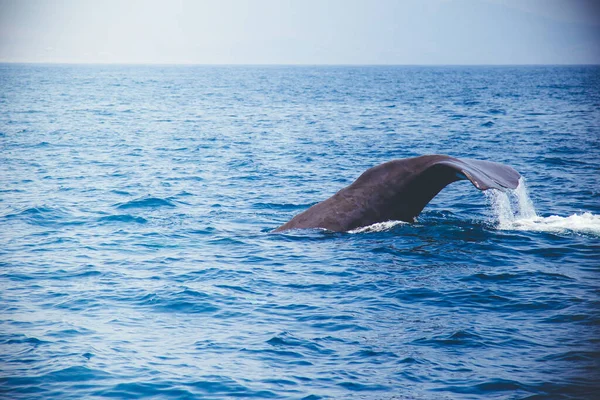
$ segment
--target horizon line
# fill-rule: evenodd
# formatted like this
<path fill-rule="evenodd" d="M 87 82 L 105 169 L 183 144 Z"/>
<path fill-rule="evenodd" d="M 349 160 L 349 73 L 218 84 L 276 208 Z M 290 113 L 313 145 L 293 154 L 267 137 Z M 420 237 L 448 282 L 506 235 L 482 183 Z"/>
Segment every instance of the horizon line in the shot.
<path fill-rule="evenodd" d="M 8 61 L 0 60 L 0 65 L 35 65 L 78 66 L 166 66 L 202 66 L 209 67 L 213 66 L 230 67 L 330 67 L 432 67 L 485 67 L 544 66 L 600 66 L 600 63 L 495 63 L 474 63 L 470 64 L 466 63 L 373 63 L 189 63 L 185 62 L 181 63 L 137 62 L 87 62 L 83 61 L 65 62 L 31 61 Z"/>

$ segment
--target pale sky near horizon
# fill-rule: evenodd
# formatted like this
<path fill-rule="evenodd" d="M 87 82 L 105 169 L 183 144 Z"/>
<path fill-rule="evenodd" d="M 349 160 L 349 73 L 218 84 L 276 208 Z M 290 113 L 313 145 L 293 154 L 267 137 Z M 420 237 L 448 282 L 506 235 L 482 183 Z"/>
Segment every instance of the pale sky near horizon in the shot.
<path fill-rule="evenodd" d="M 514 64 L 600 64 L 600 0 L 275 0 L 0 0 L 0 62 L 184 64 Z"/>

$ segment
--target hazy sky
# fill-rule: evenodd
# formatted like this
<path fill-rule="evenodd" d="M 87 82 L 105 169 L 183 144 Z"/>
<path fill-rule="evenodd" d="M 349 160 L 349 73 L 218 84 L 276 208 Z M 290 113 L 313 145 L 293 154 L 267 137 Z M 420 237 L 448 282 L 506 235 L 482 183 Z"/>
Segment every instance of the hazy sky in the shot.
<path fill-rule="evenodd" d="M 600 63 L 600 0 L 265 0 L 0 0 L 0 62 L 127 63 L 260 64 L 561 64 Z"/>

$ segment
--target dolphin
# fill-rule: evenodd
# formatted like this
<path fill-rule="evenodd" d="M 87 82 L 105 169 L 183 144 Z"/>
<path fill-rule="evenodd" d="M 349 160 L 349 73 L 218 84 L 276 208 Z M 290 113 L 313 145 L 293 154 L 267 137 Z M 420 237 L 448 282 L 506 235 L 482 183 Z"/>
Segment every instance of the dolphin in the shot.
<path fill-rule="evenodd" d="M 468 180 L 478 189 L 483 191 L 491 189 L 503 190 L 516 189 L 519 183 L 520 174 L 511 167 L 494 162 L 469 159 L 460 159 L 445 155 L 423 155 L 423 156 L 389 161 L 366 170 L 353 183 L 339 191 L 328 199 L 314 205 L 274 230 L 278 232 L 293 229 L 321 228 L 337 232 L 347 231 L 381 222 L 394 220 L 398 221 L 413 222 L 427 204 L 448 184 L 461 180 Z"/>

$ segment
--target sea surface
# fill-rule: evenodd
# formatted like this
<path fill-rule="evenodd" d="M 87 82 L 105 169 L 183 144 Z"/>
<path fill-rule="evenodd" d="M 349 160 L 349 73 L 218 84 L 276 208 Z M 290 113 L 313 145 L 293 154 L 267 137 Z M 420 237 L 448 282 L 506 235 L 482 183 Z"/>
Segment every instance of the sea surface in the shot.
<path fill-rule="evenodd" d="M 1 64 L 0 69 L 0 397 L 14 399 L 152 398 L 197 399 L 255 398 L 294 399 L 584 399 L 600 397 L 600 66 L 449 67 L 337 66 L 134 66 Z M 270 233 L 290 218 L 354 181 L 367 168 L 394 159 L 435 153 L 500 162 L 514 167 L 525 179 L 513 193 L 480 192 L 467 181 L 451 184 L 425 208 L 415 224 L 389 222 L 345 233 L 311 230 Z"/>

